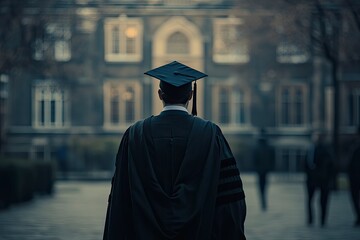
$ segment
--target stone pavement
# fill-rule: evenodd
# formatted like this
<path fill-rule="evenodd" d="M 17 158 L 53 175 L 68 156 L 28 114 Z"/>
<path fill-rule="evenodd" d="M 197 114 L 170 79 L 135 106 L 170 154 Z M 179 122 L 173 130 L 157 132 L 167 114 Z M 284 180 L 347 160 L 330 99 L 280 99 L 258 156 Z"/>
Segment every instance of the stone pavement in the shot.
<path fill-rule="evenodd" d="M 40 196 L 30 202 L 14 206 L 0 212 L 0 240 L 100 240 L 102 236 L 108 194 L 110 189 L 110 182 L 106 181 L 96 182 L 81 182 L 71 181 L 67 182 L 61 181 L 56 184 L 56 190 L 54 196 Z M 305 226 L 304 205 L 304 189 L 301 181 L 284 178 L 280 179 L 276 176 L 272 176 L 268 194 L 269 208 L 267 212 L 261 212 L 255 184 L 255 176 L 251 174 L 242 174 L 246 195 L 248 211 L 245 227 L 248 240 L 258 240 L 262 239 L 273 240 L 301 240 L 312 239 L 317 240 L 330 239 L 360 240 L 360 228 L 352 227 L 354 217 L 350 203 L 347 191 L 341 190 L 332 194 L 329 208 L 328 225 L 324 228 L 320 228 L 318 222 L 312 227 Z"/>

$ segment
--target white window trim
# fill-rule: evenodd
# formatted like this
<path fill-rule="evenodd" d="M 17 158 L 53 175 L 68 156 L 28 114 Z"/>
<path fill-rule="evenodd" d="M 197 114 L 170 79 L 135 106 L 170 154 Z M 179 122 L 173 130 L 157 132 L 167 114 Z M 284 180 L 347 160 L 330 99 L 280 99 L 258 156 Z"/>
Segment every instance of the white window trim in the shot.
<path fill-rule="evenodd" d="M 140 119 L 142 115 L 142 87 L 140 81 L 134 80 L 108 80 L 103 84 L 104 96 L 104 123 L 103 127 L 107 130 L 125 130 L 131 123 L 126 122 L 122 117 L 126 114 L 120 113 L 120 119 L 118 124 L 111 123 L 111 88 L 114 84 L 121 89 L 125 88 L 129 86 L 133 87 L 134 91 L 135 104 L 134 117 L 134 122 Z M 120 102 L 120 105 L 123 105 L 124 102 Z M 122 106 L 120 109 L 124 109 Z"/>
<path fill-rule="evenodd" d="M 239 26 L 243 25 L 243 20 L 239 18 L 218 18 L 213 20 L 213 48 L 212 46 L 213 54 L 213 61 L 217 63 L 245 63 L 249 62 L 250 58 L 247 40 L 246 38 L 242 39 L 239 39 L 239 41 L 242 41 L 245 48 L 246 54 L 236 55 L 238 54 L 229 54 L 225 55 L 217 54 L 215 52 L 216 45 L 219 40 L 219 35 L 220 35 L 218 31 L 222 26 L 231 25 L 239 25 Z"/>
<path fill-rule="evenodd" d="M 105 57 L 105 61 L 110 62 L 138 62 L 142 60 L 143 54 L 142 56 L 143 38 L 143 24 L 141 18 L 129 18 L 125 16 L 121 16 L 117 18 L 111 18 L 105 19 L 104 30 L 105 37 L 104 38 Z M 138 31 L 138 35 L 135 40 L 135 53 L 133 54 L 122 53 L 120 45 L 120 53 L 116 54 L 112 53 L 112 27 L 119 27 L 120 31 L 120 43 L 125 42 L 121 35 L 121 29 L 125 28 L 129 24 L 136 25 Z"/>
<path fill-rule="evenodd" d="M 60 95 L 58 94 L 55 95 L 56 104 L 55 111 L 55 123 L 51 125 L 51 118 L 49 109 L 51 108 L 49 101 L 45 101 L 45 108 L 44 125 L 40 125 L 40 114 L 39 116 L 40 107 L 38 104 L 38 100 L 42 99 L 41 92 L 41 88 L 45 89 L 45 91 L 51 91 L 51 87 L 61 88 L 57 84 L 49 80 L 44 81 L 40 81 L 34 84 L 33 89 L 33 112 L 32 110 L 33 119 L 32 124 L 34 128 L 41 129 L 62 129 L 66 128 L 70 126 L 70 111 L 69 94 L 66 89 L 61 89 L 64 94 L 63 96 L 64 100 L 63 102 Z M 64 113 L 62 113 L 63 103 L 65 104 L 64 109 Z M 61 120 L 64 119 L 64 122 Z"/>

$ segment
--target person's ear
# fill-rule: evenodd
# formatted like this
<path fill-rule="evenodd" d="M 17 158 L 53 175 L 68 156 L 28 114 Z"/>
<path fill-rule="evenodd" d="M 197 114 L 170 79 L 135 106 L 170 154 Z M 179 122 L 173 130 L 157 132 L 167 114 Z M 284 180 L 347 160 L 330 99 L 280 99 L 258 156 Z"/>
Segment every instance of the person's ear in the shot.
<path fill-rule="evenodd" d="M 158 95 L 160 100 L 163 100 L 163 93 L 161 89 L 158 90 Z"/>

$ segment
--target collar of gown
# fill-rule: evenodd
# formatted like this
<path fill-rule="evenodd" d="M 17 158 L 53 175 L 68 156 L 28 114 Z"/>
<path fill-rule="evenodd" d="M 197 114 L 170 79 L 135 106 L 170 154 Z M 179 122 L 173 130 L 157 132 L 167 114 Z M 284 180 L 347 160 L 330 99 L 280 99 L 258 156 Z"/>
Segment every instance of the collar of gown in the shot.
<path fill-rule="evenodd" d="M 188 112 L 188 111 L 184 106 L 174 105 L 168 105 L 164 107 L 162 111 L 177 110 Z"/>

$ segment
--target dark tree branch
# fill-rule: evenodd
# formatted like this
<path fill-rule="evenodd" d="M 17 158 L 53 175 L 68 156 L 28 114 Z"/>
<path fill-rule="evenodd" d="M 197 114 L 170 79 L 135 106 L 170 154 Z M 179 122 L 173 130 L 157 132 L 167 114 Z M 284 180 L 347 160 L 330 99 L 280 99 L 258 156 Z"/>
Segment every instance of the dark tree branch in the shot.
<path fill-rule="evenodd" d="M 321 36 L 320 37 L 320 44 L 322 45 L 323 51 L 324 54 L 327 59 L 332 62 L 336 62 L 337 60 L 337 55 L 336 53 L 337 49 L 335 45 L 335 39 L 329 39 L 330 37 L 326 30 L 326 14 L 323 7 L 320 2 L 319 0 L 316 0 L 315 6 L 317 10 L 319 15 L 318 20 L 319 20 Z M 331 43 L 333 43 L 333 48 L 331 48 Z"/>
<path fill-rule="evenodd" d="M 357 28 L 360 32 L 360 18 L 359 14 L 356 10 L 351 0 L 345 0 L 347 5 L 353 16 L 356 24 L 357 26 Z"/>

